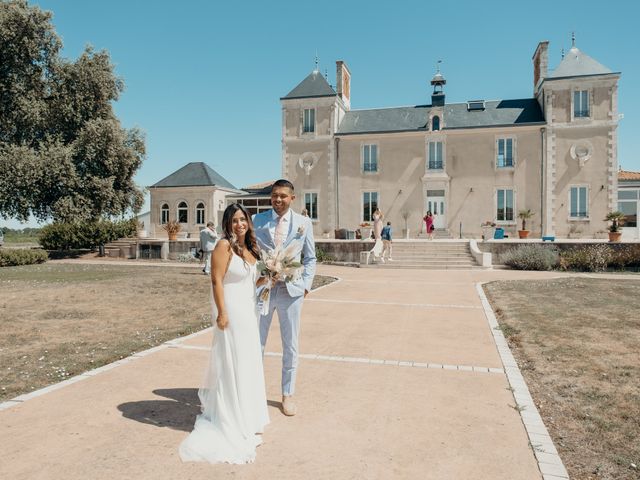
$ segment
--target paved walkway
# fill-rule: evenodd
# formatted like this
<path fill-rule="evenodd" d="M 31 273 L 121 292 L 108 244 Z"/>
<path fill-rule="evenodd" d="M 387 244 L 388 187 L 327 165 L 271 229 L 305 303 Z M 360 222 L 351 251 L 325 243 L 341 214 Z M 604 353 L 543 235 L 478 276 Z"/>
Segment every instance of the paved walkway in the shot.
<path fill-rule="evenodd" d="M 502 279 L 555 277 L 553 273 L 497 271 L 424 271 L 359 269 L 321 266 L 318 273 L 339 276 L 341 280 L 310 295 L 304 304 L 297 400 L 299 415 L 289 418 L 279 412 L 280 347 L 277 321 L 273 325 L 264 363 L 271 420 L 255 464 L 242 466 L 181 463 L 176 448 L 190 430 L 198 410 L 197 395 L 211 340 L 210 330 L 134 358 L 79 381 L 0 411 L 0 479 L 214 479 L 454 479 L 529 480 L 542 478 L 512 394 L 476 288 L 476 282 Z"/>

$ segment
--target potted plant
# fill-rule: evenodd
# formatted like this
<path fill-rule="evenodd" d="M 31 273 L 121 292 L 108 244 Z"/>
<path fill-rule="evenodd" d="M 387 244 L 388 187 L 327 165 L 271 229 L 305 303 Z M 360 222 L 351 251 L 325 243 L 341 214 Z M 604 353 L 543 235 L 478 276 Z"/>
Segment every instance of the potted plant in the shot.
<path fill-rule="evenodd" d="M 609 231 L 609 242 L 619 242 L 622 233 L 620 230 L 621 225 L 624 223 L 625 218 L 625 214 L 620 211 L 613 211 L 608 214 L 605 219 L 606 221 L 610 221 L 611 225 L 608 227 Z"/>
<path fill-rule="evenodd" d="M 518 231 L 519 238 L 524 239 L 529 236 L 530 231 L 526 229 L 526 221 L 535 214 L 529 209 L 524 210 L 520 210 L 518 214 L 518 218 L 522 219 L 522 229 Z"/>
<path fill-rule="evenodd" d="M 169 220 L 169 221 L 161 227 L 168 233 L 168 237 L 170 241 L 174 241 L 177 240 L 177 235 L 180 230 L 181 230 L 181 226 L 179 222 L 175 220 Z"/>
<path fill-rule="evenodd" d="M 372 230 L 371 224 L 370 223 L 365 221 L 366 222 L 362 222 L 359 226 L 361 230 L 361 238 L 363 241 L 368 240 L 371 238 Z"/>

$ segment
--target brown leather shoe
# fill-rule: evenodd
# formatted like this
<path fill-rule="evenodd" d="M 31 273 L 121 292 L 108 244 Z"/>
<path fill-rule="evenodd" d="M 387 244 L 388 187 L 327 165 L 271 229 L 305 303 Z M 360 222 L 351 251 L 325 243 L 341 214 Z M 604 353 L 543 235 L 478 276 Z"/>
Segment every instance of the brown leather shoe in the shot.
<path fill-rule="evenodd" d="M 282 402 L 282 406 L 283 412 L 286 416 L 293 416 L 295 415 L 297 410 L 296 407 L 295 403 L 293 401 L 292 396 L 283 396 Z"/>

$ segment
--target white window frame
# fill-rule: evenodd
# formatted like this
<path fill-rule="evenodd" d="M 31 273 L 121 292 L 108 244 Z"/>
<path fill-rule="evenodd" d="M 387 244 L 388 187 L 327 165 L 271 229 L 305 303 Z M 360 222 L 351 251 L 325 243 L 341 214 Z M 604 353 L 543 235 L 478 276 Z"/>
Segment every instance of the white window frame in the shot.
<path fill-rule="evenodd" d="M 307 213 L 309 217 L 314 223 L 319 221 L 318 211 L 319 197 L 319 190 L 305 190 L 303 193 L 303 208 L 307 209 Z M 314 212 L 307 208 L 307 195 L 316 195 L 316 211 Z M 311 214 L 315 213 L 315 217 Z"/>
<path fill-rule="evenodd" d="M 367 174 L 375 174 L 379 173 L 380 168 L 380 164 L 379 160 L 380 156 L 380 148 L 378 143 L 361 143 L 361 169 L 362 173 Z M 376 170 L 368 170 L 364 167 L 366 166 L 365 159 L 365 152 L 368 147 L 369 151 L 369 158 L 371 158 L 371 147 L 375 147 L 376 157 L 375 162 L 376 166 Z"/>
<path fill-rule="evenodd" d="M 511 169 L 515 168 L 516 162 L 516 138 L 512 136 L 497 136 L 495 143 L 495 168 L 499 170 L 507 169 Z M 507 141 L 511 139 L 512 147 L 512 154 L 511 165 L 499 165 L 499 160 L 500 142 L 504 142 L 505 159 L 506 161 Z"/>
<path fill-rule="evenodd" d="M 170 218 L 170 208 L 168 202 L 162 202 L 160 208 L 160 224 L 162 225 L 167 224 Z M 166 218 L 165 218 L 164 214 L 166 210 Z M 166 209 L 165 208 L 166 205 Z"/>
<path fill-rule="evenodd" d="M 302 135 L 311 135 L 315 134 L 316 130 L 316 108 L 302 108 Z M 313 112 L 313 122 L 309 123 L 310 130 L 306 130 L 307 122 L 307 112 Z"/>
<path fill-rule="evenodd" d="M 196 203 L 195 212 L 195 219 L 196 225 L 205 225 L 206 223 L 206 209 L 205 202 L 201 201 L 197 201 Z M 199 219 L 201 213 L 202 219 L 201 223 Z M 201 208 L 198 206 L 202 205 L 202 207 Z"/>
<path fill-rule="evenodd" d="M 376 207 L 379 208 L 380 206 L 380 192 L 375 190 L 362 190 L 360 197 L 360 215 L 362 223 L 367 222 L 373 224 L 373 215 L 375 208 L 369 208 L 370 212 L 369 213 L 370 219 L 365 219 L 364 214 L 364 208 L 365 202 L 364 195 L 367 193 L 372 194 L 370 193 L 375 193 L 377 198 L 376 203 Z"/>
<path fill-rule="evenodd" d="M 510 186 L 499 186 L 495 187 L 494 194 L 494 209 L 495 223 L 501 225 L 517 225 L 517 200 L 516 189 Z M 506 192 L 511 190 L 513 199 L 513 219 L 509 220 L 498 220 L 498 191 L 502 190 Z M 505 218 L 506 216 L 506 193 L 505 195 Z"/>
<path fill-rule="evenodd" d="M 592 113 L 593 98 L 592 97 L 592 89 L 576 88 L 572 90 L 571 97 L 571 116 L 572 120 L 587 120 L 591 119 Z M 576 93 L 579 93 L 586 92 L 587 105 L 588 111 L 586 116 L 575 116 L 576 110 L 575 99 Z"/>
<path fill-rule="evenodd" d="M 446 166 L 445 157 L 445 146 L 444 141 L 440 140 L 429 140 L 427 143 L 427 154 L 426 171 L 444 171 Z M 430 168 L 431 162 L 431 144 L 437 145 L 434 147 L 436 158 L 437 156 L 437 146 L 439 143 L 441 146 L 441 168 Z"/>
<path fill-rule="evenodd" d="M 185 200 L 179 200 L 176 205 L 176 221 L 183 224 L 188 224 L 189 222 L 189 205 L 187 201 Z M 187 217 L 186 222 L 180 222 L 180 214 L 181 210 L 185 210 L 186 212 Z M 182 208 L 180 206 L 181 203 L 185 203 L 186 207 Z"/>
<path fill-rule="evenodd" d="M 567 214 L 569 221 L 590 221 L 590 184 L 571 184 L 568 189 Z M 586 188 L 586 216 L 573 216 L 571 209 L 571 193 L 574 188 L 578 189 L 582 188 Z M 578 212 L 580 210 L 579 199 L 580 201 L 579 189 L 577 195 Z"/>
<path fill-rule="evenodd" d="M 441 131 L 442 129 L 442 120 L 441 116 L 436 114 L 431 117 L 431 131 Z M 438 127 L 436 130 L 434 127 L 434 121 L 437 117 L 438 121 Z"/>

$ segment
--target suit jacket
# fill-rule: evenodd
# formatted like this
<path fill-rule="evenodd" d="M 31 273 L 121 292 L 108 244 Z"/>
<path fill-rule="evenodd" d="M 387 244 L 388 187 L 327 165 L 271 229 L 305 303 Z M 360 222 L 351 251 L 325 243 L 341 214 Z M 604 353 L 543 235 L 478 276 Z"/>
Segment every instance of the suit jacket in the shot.
<path fill-rule="evenodd" d="M 315 273 L 316 263 L 315 244 L 313 234 L 313 226 L 310 218 L 301 215 L 291 211 L 291 220 L 287 237 L 283 244 L 283 248 L 295 241 L 301 246 L 296 256 L 299 262 L 302 253 L 304 257 L 302 261 L 303 267 L 303 272 L 300 278 L 295 281 L 286 283 L 287 290 L 292 297 L 303 295 L 305 290 L 310 291 Z M 271 229 L 275 230 L 275 226 L 276 222 L 273 218 L 273 210 L 269 210 L 257 214 L 253 216 L 253 223 L 258 243 L 261 249 L 271 250 L 275 249 L 275 244 Z"/>
<path fill-rule="evenodd" d="M 201 248 L 204 252 L 208 252 L 213 250 L 218 238 L 216 233 L 207 227 L 200 231 L 200 242 Z"/>

